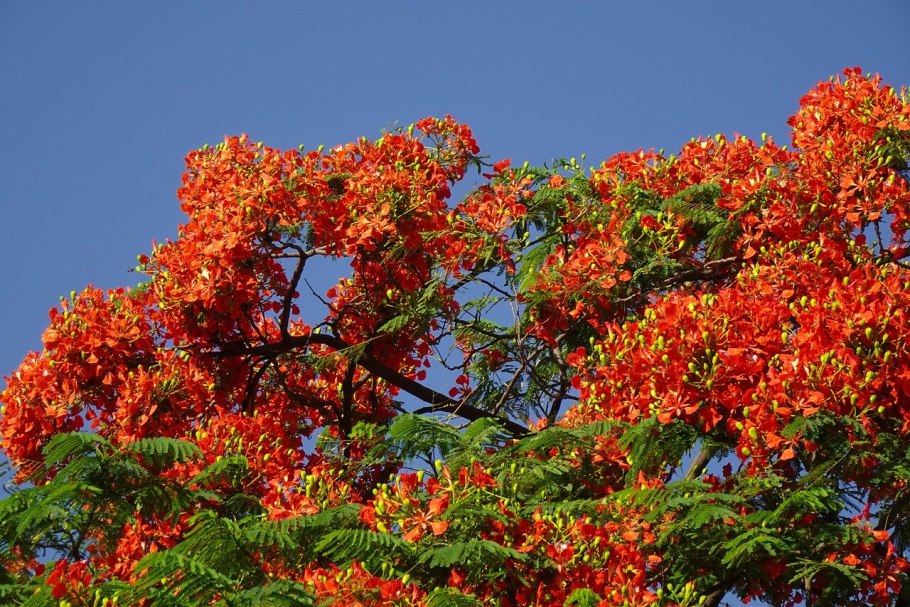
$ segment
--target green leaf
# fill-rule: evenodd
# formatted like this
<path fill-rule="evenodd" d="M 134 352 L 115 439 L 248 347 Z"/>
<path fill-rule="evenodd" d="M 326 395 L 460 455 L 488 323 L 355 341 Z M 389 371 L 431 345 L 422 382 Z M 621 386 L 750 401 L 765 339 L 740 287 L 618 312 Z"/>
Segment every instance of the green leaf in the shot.
<path fill-rule="evenodd" d="M 39 586 L 33 589 L 34 594 L 29 595 L 20 605 L 22 607 L 58 607 L 59 602 L 53 597 L 50 586 Z"/>
<path fill-rule="evenodd" d="M 197 604 L 210 601 L 217 595 L 232 594 L 238 583 L 197 559 L 171 550 L 167 550 L 149 554 L 138 562 L 134 571 L 145 572 L 135 585 L 134 594 L 136 598 L 145 597 L 145 592 L 160 583 L 171 595 L 175 591 L 179 591 L 181 604 Z"/>
<path fill-rule="evenodd" d="M 444 455 L 456 447 L 461 441 L 461 436 L 456 429 L 435 419 L 413 414 L 403 414 L 396 417 L 389 428 L 389 436 L 396 444 L 400 456 L 405 459 L 433 452 L 435 449 L 439 449 Z"/>
<path fill-rule="evenodd" d="M 301 519 L 284 519 L 277 521 L 258 521 L 244 528 L 244 535 L 247 542 L 255 546 L 264 547 L 275 547 L 281 550 L 289 550 L 293 548 L 297 545 L 296 536 L 291 525 L 284 521 L 291 520 L 298 521 Z"/>
<path fill-rule="evenodd" d="M 719 209 L 716 204 L 722 193 L 720 185 L 713 183 L 692 185 L 666 200 L 665 207 L 670 210 L 681 215 L 693 223 L 704 225 L 713 225 L 724 220 L 726 214 Z"/>
<path fill-rule="evenodd" d="M 484 603 L 472 595 L 466 595 L 453 588 L 435 588 L 426 598 L 426 607 L 481 607 Z"/>
<path fill-rule="evenodd" d="M 661 424 L 656 417 L 651 417 L 634 426 L 630 427 L 620 439 L 619 444 L 629 450 L 628 460 L 631 465 L 625 477 L 631 484 L 637 478 L 640 472 L 659 473 L 672 463 L 678 461 L 697 444 L 700 434 L 696 428 L 677 420 L 668 424 Z"/>
<path fill-rule="evenodd" d="M 381 533 L 363 529 L 340 529 L 332 532 L 321 539 L 315 546 L 315 551 L 337 563 L 345 563 L 355 560 L 370 563 L 380 560 L 386 560 L 398 556 L 408 555 L 412 552 L 413 546 L 398 536 L 386 533 Z"/>
<path fill-rule="evenodd" d="M 479 540 L 460 541 L 424 552 L 419 558 L 419 562 L 427 564 L 432 567 L 450 568 L 457 564 L 471 566 L 479 571 L 488 568 L 499 568 L 508 559 L 520 561 L 525 561 L 527 556 L 512 548 L 500 545 L 490 540 Z"/>
<path fill-rule="evenodd" d="M 721 563 L 726 566 L 738 566 L 755 559 L 756 553 L 768 556 L 775 556 L 786 551 L 787 546 L 781 539 L 773 537 L 767 532 L 771 531 L 758 527 L 749 529 L 727 542 L 723 543 L 723 556 Z"/>
<path fill-rule="evenodd" d="M 389 333 L 394 333 L 406 327 L 412 317 L 409 315 L 400 315 L 392 318 L 381 325 L 376 331 L 378 334 Z"/>
<path fill-rule="evenodd" d="M 203 484 L 211 482 L 228 481 L 234 484 L 245 477 L 249 469 L 249 464 L 247 458 L 242 455 L 228 455 L 214 462 L 201 471 L 191 479 L 190 484 Z"/>
<path fill-rule="evenodd" d="M 50 588 L 31 580 L 20 584 L 0 584 L 0 604 L 7 605 L 20 605 L 25 601 L 37 593 L 44 593 L 46 597 L 35 598 L 36 601 L 43 601 L 48 598 L 52 598 L 50 594 Z M 49 603 L 57 607 L 56 603 Z"/>
<path fill-rule="evenodd" d="M 569 595 L 564 604 L 565 606 L 586 607 L 596 607 L 602 600 L 599 594 L 587 588 L 578 588 Z"/>
<path fill-rule="evenodd" d="M 93 451 L 98 446 L 111 447 L 110 441 L 97 434 L 86 432 L 71 432 L 54 435 L 42 451 L 47 465 L 52 465 L 63 461 L 71 457 Z"/>
<path fill-rule="evenodd" d="M 526 252 L 523 256 L 520 267 L 518 268 L 512 281 L 516 285 L 517 293 L 523 293 L 536 283 L 538 274 L 540 270 L 547 258 L 553 251 L 559 240 L 557 233 L 544 238 L 535 246 Z"/>
<path fill-rule="evenodd" d="M 739 520 L 739 515 L 737 511 L 723 504 L 711 503 L 703 503 L 694 507 L 688 512 L 683 520 L 683 526 L 688 530 L 698 530 L 710 523 L 716 521 Z"/>
<path fill-rule="evenodd" d="M 498 440 L 504 439 L 505 435 L 502 429 L 502 424 L 499 420 L 489 417 L 483 417 L 470 423 L 462 432 L 462 444 L 483 447 L 487 446 Z"/>
<path fill-rule="evenodd" d="M 152 437 L 138 440 L 126 446 L 126 450 L 140 456 L 153 467 L 160 469 L 178 463 L 202 458 L 203 454 L 197 445 L 184 440 L 167 437 Z"/>
<path fill-rule="evenodd" d="M 315 605 L 315 600 L 303 584 L 284 579 L 280 579 L 260 586 L 255 586 L 233 594 L 230 598 L 230 607 L 304 607 Z"/>

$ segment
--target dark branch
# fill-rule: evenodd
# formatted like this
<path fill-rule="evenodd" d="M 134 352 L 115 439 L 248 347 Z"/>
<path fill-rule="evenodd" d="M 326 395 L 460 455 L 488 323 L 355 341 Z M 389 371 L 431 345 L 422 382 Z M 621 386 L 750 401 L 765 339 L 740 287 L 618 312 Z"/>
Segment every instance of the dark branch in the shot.
<path fill-rule="evenodd" d="M 339 426 L 341 438 L 345 441 L 349 438 L 352 427 L 352 421 L 351 419 L 355 389 L 353 381 L 357 365 L 355 361 L 351 361 L 348 365 L 342 383 L 342 410 L 339 422 Z M 345 457 L 349 456 L 349 443 L 344 450 Z"/>
<path fill-rule="evenodd" d="M 534 359 L 546 349 L 547 345 L 543 344 L 528 356 L 521 356 L 520 364 L 507 384 L 504 388 L 501 396 L 499 400 L 493 408 L 493 412 L 498 414 L 499 412 L 509 400 L 512 391 L 525 370 L 528 366 L 530 361 Z"/>
<path fill-rule="evenodd" d="M 659 283 L 652 289 L 638 291 L 627 296 L 611 301 L 615 305 L 620 305 L 635 302 L 653 293 L 659 293 L 673 287 L 689 282 L 711 280 L 715 280 L 726 276 L 727 272 L 738 262 L 742 260 L 738 257 L 728 257 L 726 258 L 709 261 L 695 268 L 681 271 Z"/>
<path fill-rule="evenodd" d="M 717 607 L 728 591 L 726 587 L 718 588 L 714 590 L 705 596 L 705 602 L 703 603 L 703 607 Z"/>
<path fill-rule="evenodd" d="M 288 244 L 287 247 L 294 249 L 299 253 L 294 271 L 282 303 L 282 307 L 280 319 L 280 329 L 282 336 L 287 337 L 291 312 L 293 305 L 293 299 L 302 275 L 306 262 L 309 257 L 305 251 L 296 245 Z"/>
<path fill-rule="evenodd" d="M 712 445 L 703 447 L 698 454 L 692 461 L 685 475 L 685 480 L 693 480 L 703 474 L 707 465 L 718 451 L 717 447 Z"/>
<path fill-rule="evenodd" d="M 359 366 L 429 405 L 416 411 L 419 415 L 432 412 L 447 412 L 471 421 L 475 421 L 482 418 L 496 418 L 508 432 L 516 436 L 528 435 L 528 429 L 513 421 L 451 398 L 409 378 L 372 357 L 367 353 L 363 353 L 356 361 Z M 319 333 L 302 336 L 286 336 L 281 341 L 252 346 L 241 343 L 231 343 L 222 345 L 220 349 L 212 354 L 219 357 L 244 356 L 255 356 L 270 357 L 300 349 L 306 349 L 314 345 L 326 345 L 339 352 L 350 349 L 351 345 L 333 335 Z"/>
<path fill-rule="evenodd" d="M 248 413 L 252 412 L 257 390 L 260 382 L 266 371 L 273 361 L 273 357 L 267 357 L 261 364 L 260 368 L 255 371 L 248 383 L 245 399 L 241 407 L 244 412 Z M 251 374 L 254 365 L 250 365 Z"/>
<path fill-rule="evenodd" d="M 552 353 L 556 361 L 559 372 L 559 391 L 556 397 L 551 401 L 551 405 L 547 415 L 548 423 L 554 423 L 571 384 L 566 370 L 567 365 L 563 357 L 560 345 L 558 343 L 552 349 Z"/>

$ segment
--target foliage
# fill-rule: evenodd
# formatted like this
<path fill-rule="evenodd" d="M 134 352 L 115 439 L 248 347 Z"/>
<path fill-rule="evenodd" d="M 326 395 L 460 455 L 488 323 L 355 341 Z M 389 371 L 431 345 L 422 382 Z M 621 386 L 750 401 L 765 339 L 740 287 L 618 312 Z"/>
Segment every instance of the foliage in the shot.
<path fill-rule="evenodd" d="M 905 605 L 910 539 L 910 269 L 905 263 L 910 215 L 910 99 L 873 77 L 852 69 L 807 93 L 791 120 L 793 148 L 742 137 L 693 139 L 675 156 L 642 151 L 618 154 L 588 172 L 572 158 L 537 167 L 485 162 L 468 128 L 447 116 L 330 149 L 278 151 L 240 136 L 190 152 L 178 197 L 188 218 L 176 238 L 139 257 L 140 286 L 106 291 L 89 286 L 52 309 L 42 352 L 31 353 L 6 380 L 0 431 L 17 483 L 0 506 L 0 601 L 12 605 L 221 605 L 504 606 L 715 605 L 731 594 L 776 605 Z M 449 189 L 475 166 L 484 174 L 479 185 L 456 204 Z M 307 279 L 348 264 L 350 271 L 323 295 Z"/>

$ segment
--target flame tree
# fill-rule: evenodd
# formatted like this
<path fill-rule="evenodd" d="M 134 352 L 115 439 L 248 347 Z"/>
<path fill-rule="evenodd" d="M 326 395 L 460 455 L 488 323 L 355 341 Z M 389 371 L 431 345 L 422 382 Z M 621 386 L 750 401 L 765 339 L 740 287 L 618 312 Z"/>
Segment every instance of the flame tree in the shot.
<path fill-rule="evenodd" d="M 280 151 L 239 136 L 189 153 L 178 195 L 187 218 L 176 238 L 139 257 L 139 286 L 107 291 L 89 286 L 52 309 L 41 352 L 29 353 L 2 391 L 2 444 L 19 484 L 0 505 L 0 598 L 10 605 L 221 605 L 506 606 L 718 605 L 724 597 L 758 598 L 772 605 L 907 605 L 905 556 L 910 538 L 910 269 L 908 265 L 910 118 L 909 95 L 853 68 L 807 93 L 792 119 L 792 148 L 744 137 L 692 139 L 678 154 L 622 153 L 587 171 L 573 159 L 538 167 L 483 162 L 469 128 L 448 116 L 329 149 Z M 449 189 L 475 167 L 484 175 L 479 186 L 455 203 Z M 316 277 L 343 272 L 331 288 L 313 286 Z"/>

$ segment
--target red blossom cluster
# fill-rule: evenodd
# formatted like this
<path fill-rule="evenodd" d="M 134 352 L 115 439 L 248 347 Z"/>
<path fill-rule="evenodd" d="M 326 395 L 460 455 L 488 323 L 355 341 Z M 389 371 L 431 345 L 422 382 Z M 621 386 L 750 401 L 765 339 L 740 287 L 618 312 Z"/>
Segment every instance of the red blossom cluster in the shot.
<path fill-rule="evenodd" d="M 854 69 L 808 93 L 791 119 L 793 148 L 737 136 L 694 139 L 675 156 L 642 151 L 615 155 L 586 176 L 574 162 L 539 170 L 498 162 L 474 191 L 452 206 L 450 187 L 482 160 L 469 128 L 447 117 L 322 151 L 279 151 L 239 136 L 190 153 L 178 196 L 188 219 L 177 236 L 138 260 L 146 282 L 130 290 L 84 289 L 51 311 L 42 352 L 29 354 L 3 390 L 2 446 L 22 481 L 49 484 L 67 461 L 43 467 L 47 444 L 60 433 L 90 430 L 121 451 L 152 437 L 180 438 L 200 453 L 159 470 L 149 458 L 136 460 L 154 476 L 208 496 L 183 512 L 148 514 L 140 502 L 126 525 L 107 510 L 97 518 L 112 527 L 87 536 L 84 554 L 62 555 L 46 572 L 35 554 L 2 558 L 6 572 L 42 577 L 56 599 L 88 602 L 96 585 L 143 578 L 137 563 L 150 553 L 172 549 L 188 536 L 200 515 L 233 495 L 247 496 L 269 521 L 304 518 L 357 504 L 356 526 L 417 560 L 391 554 L 379 569 L 363 558 L 332 560 L 332 546 L 303 564 L 264 548 L 250 556 L 264 578 L 298 582 L 317 598 L 363 607 L 436 605 L 447 592 L 472 596 L 478 605 L 716 605 L 726 590 L 790 606 L 842 579 L 856 580 L 850 604 L 888 605 L 910 567 L 888 526 L 877 525 L 868 512 L 897 506 L 907 487 L 892 457 L 910 443 L 910 270 L 905 263 L 910 215 L 910 101 L 879 79 Z M 475 422 L 493 418 L 511 437 L 491 440 L 468 461 L 448 444 L 453 461 L 411 474 L 384 431 L 394 417 L 413 408 L 418 414 L 446 413 Z M 834 476 L 867 510 L 846 525 L 843 545 L 805 548 L 825 517 L 787 498 Z M 683 540 L 700 534 L 728 542 L 732 554 L 740 538 L 774 536 L 754 552 L 748 578 L 736 559 L 705 548 L 710 562 L 686 562 Z M 705 446 L 703 466 L 679 473 L 685 451 L 651 459 L 630 438 L 694 436 L 686 449 Z M 308 263 L 324 256 L 351 270 L 326 292 L 306 299 Z M 426 380 L 432 360 L 451 373 L 451 385 L 435 391 Z M 483 317 L 505 301 L 518 321 L 506 328 Z M 572 444 L 522 447 L 522 441 L 559 432 Z M 240 476 L 205 472 L 233 460 L 244 463 Z M 792 566 L 822 558 L 805 580 L 794 580 Z M 566 506 L 548 509 L 542 495 L 562 495 Z M 533 476 L 569 487 L 534 485 Z M 516 449 L 512 463 L 495 458 Z M 456 547 L 464 562 L 446 560 Z"/>

